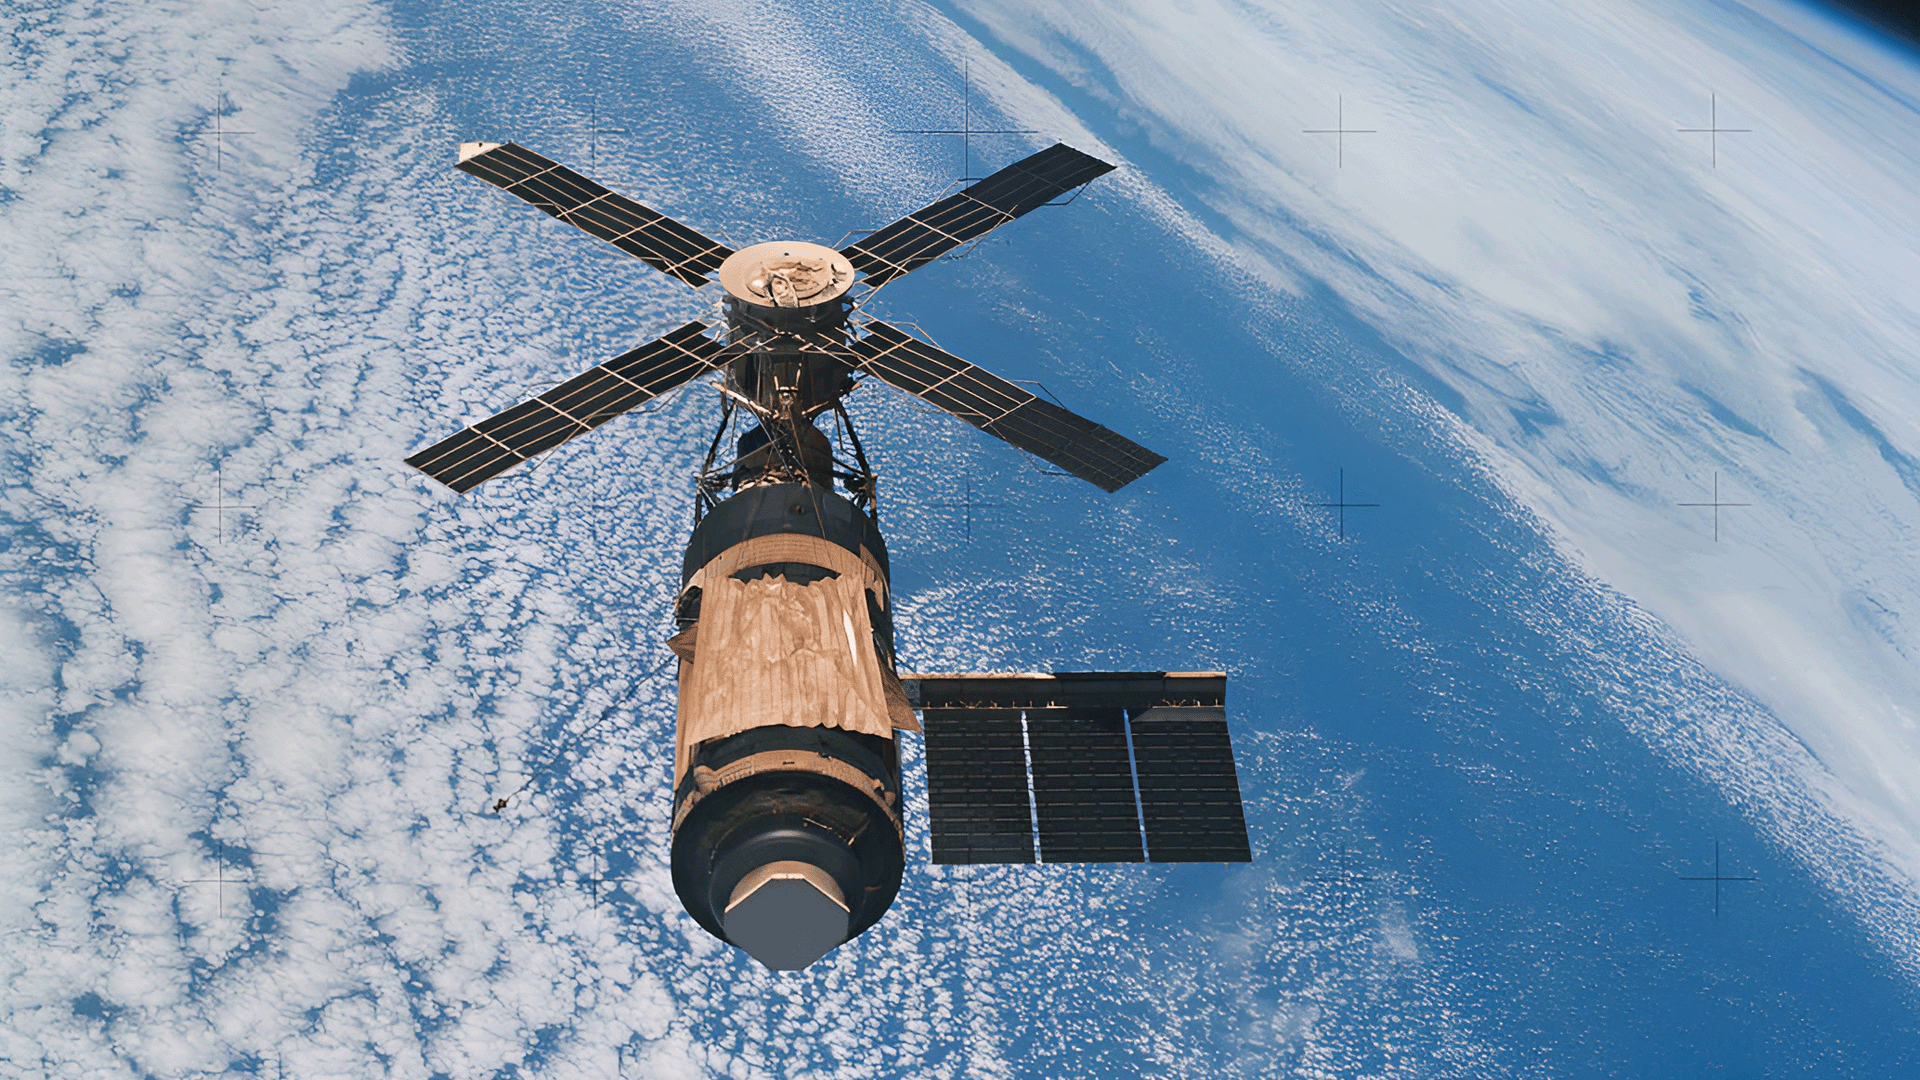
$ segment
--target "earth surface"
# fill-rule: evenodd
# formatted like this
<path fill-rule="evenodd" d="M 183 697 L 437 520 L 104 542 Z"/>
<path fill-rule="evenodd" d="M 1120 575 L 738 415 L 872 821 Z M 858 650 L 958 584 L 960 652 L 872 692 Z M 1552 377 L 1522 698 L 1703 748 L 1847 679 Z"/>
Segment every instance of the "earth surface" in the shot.
<path fill-rule="evenodd" d="M 1821 8 L 1780 2 L 1336 4 L 1139 0 L 822 3 L 22 2 L 11 5 L 0 156 L 4 371 L 5 876 L 0 883 L 0 1075 L 29 1077 L 1901 1077 L 1920 1074 L 1920 316 L 1920 68 L 1913 50 Z M 883 290 L 870 309 L 1143 442 L 1170 462 L 1110 497 L 877 384 L 850 401 L 882 479 L 903 659 L 916 670 L 1223 669 L 1255 859 L 1239 866 L 930 867 L 918 742 L 906 738 L 909 872 L 887 918 L 804 973 L 770 974 L 684 915 L 667 879 L 671 595 L 717 395 L 696 385 L 461 498 L 401 463 L 430 441 L 716 307 L 717 286 L 695 292 L 451 168 L 459 141 L 511 138 L 729 242 L 846 240 L 1057 139 L 1121 165 L 1067 206 L 1043 210 Z"/>

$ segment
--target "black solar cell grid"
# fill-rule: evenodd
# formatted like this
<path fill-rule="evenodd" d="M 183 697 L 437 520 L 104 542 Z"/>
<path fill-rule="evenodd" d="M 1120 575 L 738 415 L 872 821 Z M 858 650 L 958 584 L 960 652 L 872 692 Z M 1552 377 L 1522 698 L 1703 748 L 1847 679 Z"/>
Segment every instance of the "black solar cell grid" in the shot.
<path fill-rule="evenodd" d="M 1039 398 L 1015 384 L 879 321 L 867 323 L 866 334 L 853 347 L 862 367 L 889 384 L 912 393 L 986 431 L 1106 490 L 1114 492 L 1167 459 L 1096 423 Z"/>
<path fill-rule="evenodd" d="M 855 270 L 867 274 L 867 284 L 878 285 L 934 259 L 965 241 L 934 228 L 919 219 L 920 211 L 875 232 L 843 251 Z"/>
<path fill-rule="evenodd" d="M 522 198 L 538 208 L 616 246 L 667 273 L 697 287 L 733 250 L 646 206 L 609 190 L 586 176 L 510 142 L 465 159 L 458 167 Z"/>
<path fill-rule="evenodd" d="M 971 188 L 931 205 L 914 217 L 935 231 L 951 236 L 969 238 L 978 236 L 1013 219 L 1015 215 L 1000 207 L 982 199 L 978 191 Z"/>
<path fill-rule="evenodd" d="M 708 326 L 696 320 L 669 334 L 607 361 L 540 395 L 479 422 L 407 459 L 407 463 L 461 493 L 529 458 L 585 432 L 630 409 L 727 362 L 732 350 L 704 334 Z"/>
<path fill-rule="evenodd" d="M 469 427 L 405 460 L 409 464 L 458 492 L 464 492 L 523 460 L 511 451 Z"/>
<path fill-rule="evenodd" d="M 1035 860 L 1020 712 L 1016 710 L 929 709 L 923 714 L 933 862 L 942 864 L 1029 863 Z"/>
<path fill-rule="evenodd" d="M 667 335 L 608 360 L 601 365 L 610 372 L 658 393 L 684 382 L 688 377 L 683 372 L 690 364 L 702 369 L 720 366 L 732 354 L 726 345 L 706 336 L 707 323 L 694 321 Z"/>
<path fill-rule="evenodd" d="M 582 433 L 586 428 L 542 398 L 523 402 L 472 426 L 479 433 L 505 446 L 523 460 L 561 443 L 576 434 Z"/>
<path fill-rule="evenodd" d="M 508 190 L 549 213 L 558 214 L 574 209 L 610 194 L 604 187 L 562 166 L 556 166 L 531 174 L 527 178 L 508 186 Z"/>
<path fill-rule="evenodd" d="M 615 374 L 608 365 L 603 364 L 587 371 L 541 396 L 539 400 L 590 429 L 656 396 L 650 388 Z M 681 357 L 685 362 L 699 365 L 698 370 L 705 370 L 706 366 L 691 358 Z"/>
<path fill-rule="evenodd" d="M 1034 396 L 1016 385 L 977 366 L 913 339 L 907 338 L 882 359 L 904 378 L 920 385 L 917 394 L 930 402 L 981 427 L 1001 421 L 1016 410 L 1034 400 Z"/>
<path fill-rule="evenodd" d="M 1149 859 L 1159 862 L 1249 862 L 1250 850 L 1230 739 L 1223 708 L 1160 707 L 1133 713 L 1130 724 Z"/>
<path fill-rule="evenodd" d="M 1042 859 L 1049 863 L 1082 862 L 1129 862 L 1144 861 L 1123 710 L 1116 708 L 1050 708 L 1026 710 L 1028 741 L 1031 752 L 1034 799 Z"/>
<path fill-rule="evenodd" d="M 556 167 L 555 163 L 516 144 L 506 143 L 461 162 L 457 167 L 498 186 L 503 186 L 520 181 L 545 170 Z"/>
<path fill-rule="evenodd" d="M 1104 707 L 929 707 L 925 710 L 928 781 L 935 862 L 946 863 L 1028 862 L 1034 859 L 1028 815 L 1028 771 L 1022 749 L 1021 719 L 1024 714 L 1040 858 L 1047 862 L 1245 862 L 1251 857 L 1230 739 L 1223 708 L 1191 706 Z M 1081 673 L 1069 681 L 1093 686 L 1172 678 L 1154 673 Z M 998 681 L 955 676 L 950 681 Z"/>
<path fill-rule="evenodd" d="M 1049 461 L 1107 491 L 1115 491 L 1163 463 L 1167 459 L 1114 432 L 1043 399 L 1033 398 L 1000 420 L 984 425 L 983 430 Z"/>
<path fill-rule="evenodd" d="M 865 274 L 868 284 L 878 285 L 909 271 L 1111 170 L 1112 166 L 1063 144 L 1055 144 L 873 233 L 843 251 L 857 270 Z"/>
<path fill-rule="evenodd" d="M 1086 183 L 1111 170 L 1113 166 L 1063 144 L 1055 144 L 982 180 L 968 189 L 968 193 L 981 202 L 1013 215 L 1023 214 L 1049 201 L 1061 193 Z"/>

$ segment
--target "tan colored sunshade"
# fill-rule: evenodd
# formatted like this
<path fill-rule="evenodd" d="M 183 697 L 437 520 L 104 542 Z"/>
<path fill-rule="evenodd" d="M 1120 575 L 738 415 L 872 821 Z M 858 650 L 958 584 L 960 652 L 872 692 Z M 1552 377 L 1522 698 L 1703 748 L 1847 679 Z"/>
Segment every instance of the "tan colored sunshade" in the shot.
<path fill-rule="evenodd" d="M 869 588 L 884 601 L 885 585 L 871 561 L 818 537 L 786 534 L 754 538 L 724 551 L 694 575 L 689 583 L 702 589 L 697 640 L 691 643 L 692 663 L 682 663 L 679 696 L 676 783 L 687 765 L 689 748 L 699 743 L 763 726 L 831 727 L 890 739 L 893 725 L 879 660 L 874 648 L 866 598 Z M 801 586 L 779 574 L 743 581 L 732 576 L 741 569 L 776 563 L 803 563 L 835 571 L 839 575 Z"/>

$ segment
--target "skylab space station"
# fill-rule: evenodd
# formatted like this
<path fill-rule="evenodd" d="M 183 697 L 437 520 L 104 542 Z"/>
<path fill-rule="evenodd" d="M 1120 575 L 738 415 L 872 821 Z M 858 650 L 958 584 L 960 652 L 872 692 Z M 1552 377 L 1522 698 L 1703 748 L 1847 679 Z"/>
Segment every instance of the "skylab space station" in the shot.
<path fill-rule="evenodd" d="M 842 399 L 870 379 L 909 393 L 1110 493 L 1164 462 L 1163 456 L 861 311 L 876 289 L 1101 176 L 1113 166 L 1057 143 L 838 250 L 808 241 L 774 240 L 735 251 L 564 166 L 514 144 L 465 143 L 457 167 L 695 287 L 720 283 L 725 326 L 694 321 L 454 434 L 406 460 L 432 479 L 462 493 L 671 390 L 710 373 L 720 396 L 720 420 L 696 480 L 695 523 L 683 560 L 670 647 L 679 660 L 671 866 L 684 908 L 707 930 L 775 970 L 800 970 L 877 923 L 897 895 L 905 862 L 899 733 L 923 733 L 934 863 L 1248 862 L 1250 853 L 1224 709 L 1226 676 L 1219 673 L 910 674 L 898 671 L 887 551 L 877 520 L 877 479 Z"/>

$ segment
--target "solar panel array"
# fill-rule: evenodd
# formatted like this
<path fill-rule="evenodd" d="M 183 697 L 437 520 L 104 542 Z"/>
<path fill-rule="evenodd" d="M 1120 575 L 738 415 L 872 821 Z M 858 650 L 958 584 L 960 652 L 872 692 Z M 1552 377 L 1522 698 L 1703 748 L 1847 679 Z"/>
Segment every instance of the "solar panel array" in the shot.
<path fill-rule="evenodd" d="M 907 391 L 1001 439 L 1111 493 L 1163 463 L 1167 459 L 1098 424 L 1032 394 L 1013 383 L 882 322 L 871 321 L 853 349 L 859 367 L 891 385 Z"/>
<path fill-rule="evenodd" d="M 1124 710 L 1110 707 L 1078 708 L 1029 709 L 1026 714 L 1036 813 L 1041 851 L 1048 862 L 1138 862 L 1145 857 L 1136 805 Z"/>
<path fill-rule="evenodd" d="M 611 243 L 660 270 L 696 287 L 705 283 L 708 277 L 733 251 L 693 229 L 605 187 L 578 172 L 511 142 L 462 158 L 457 167 L 522 198 L 547 213 Z"/>
<path fill-rule="evenodd" d="M 1027 769 L 1020 710 L 997 709 L 939 711 L 940 722 L 923 725 L 930 797 L 936 806 L 930 817 L 936 863 L 1021 863 L 1034 861 L 1035 849 L 1027 786 Z"/>
<path fill-rule="evenodd" d="M 1228 862 L 1250 861 L 1250 852 L 1224 708 L 1189 707 L 1185 708 L 1152 708 L 1132 714 L 1130 722 L 1146 843 L 1157 861 Z"/>
<path fill-rule="evenodd" d="M 1212 688 L 1224 686 L 1224 677 L 1123 673 L 1071 679 L 1042 676 L 999 678 L 961 677 L 908 679 L 909 692 L 923 708 L 933 862 L 940 863 L 1109 862 L 1248 862 L 1251 857 L 1224 710 Z"/>
<path fill-rule="evenodd" d="M 458 492 L 464 492 L 530 458 L 601 425 L 608 420 L 735 358 L 736 350 L 706 335 L 707 324 L 696 320 L 667 335 L 615 357 L 538 396 L 473 425 L 406 459 L 408 464 Z"/>
<path fill-rule="evenodd" d="M 963 243 L 976 238 L 1109 171 L 1113 166 L 1063 144 L 1055 144 L 873 233 L 842 251 L 856 270 L 865 274 L 867 284 L 877 286 L 935 259 Z"/>

